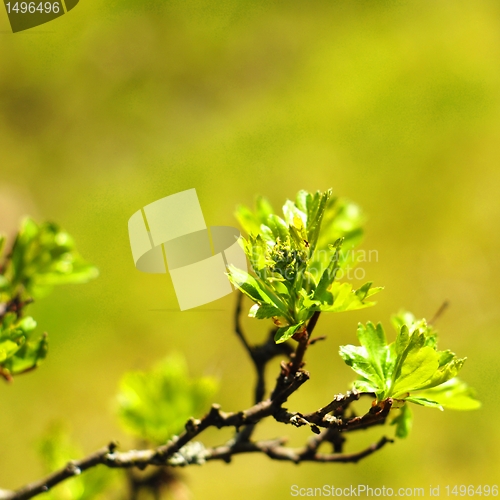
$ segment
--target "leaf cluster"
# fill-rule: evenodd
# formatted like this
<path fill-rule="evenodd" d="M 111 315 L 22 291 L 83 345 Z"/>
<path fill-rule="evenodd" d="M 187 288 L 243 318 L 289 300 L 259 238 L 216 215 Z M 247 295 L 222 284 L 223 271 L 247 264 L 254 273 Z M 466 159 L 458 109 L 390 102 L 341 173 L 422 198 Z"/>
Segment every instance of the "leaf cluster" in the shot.
<path fill-rule="evenodd" d="M 0 235 L 0 375 L 9 380 L 15 375 L 23 373 L 36 367 L 46 356 L 48 346 L 47 335 L 35 332 L 36 322 L 31 316 L 24 316 L 24 309 L 33 299 L 47 295 L 54 285 L 70 283 L 82 283 L 96 277 L 98 273 L 96 268 L 84 261 L 76 250 L 73 238 L 55 224 L 46 222 L 39 225 L 30 218 L 26 218 L 22 223 L 19 231 L 9 252 L 5 251 L 6 238 Z"/>
<path fill-rule="evenodd" d="M 349 282 L 341 283 L 335 280 L 339 271 L 349 265 L 354 265 L 352 248 L 358 243 L 362 235 L 362 215 L 357 206 L 345 200 L 333 198 L 330 190 L 312 194 L 301 190 L 294 201 L 288 200 L 283 207 L 283 216 L 277 215 L 268 201 L 258 197 L 255 212 L 244 206 L 238 208 L 236 215 L 243 228 L 248 234 L 248 239 L 242 239 L 243 249 L 250 262 L 252 274 L 231 266 L 229 275 L 231 282 L 255 303 L 249 315 L 258 319 L 271 318 L 278 327 L 275 337 L 277 343 L 283 342 L 305 330 L 307 322 L 316 311 L 335 312 L 359 309 L 372 305 L 367 299 L 382 289 L 373 287 L 370 281 L 355 291 Z"/>
<path fill-rule="evenodd" d="M 465 362 L 465 358 L 458 358 L 451 350 L 439 351 L 437 347 L 437 332 L 423 319 L 417 321 L 411 313 L 401 312 L 393 317 L 392 321 L 397 333 L 395 341 L 388 345 L 382 324 L 359 324 L 357 334 L 361 346 L 347 345 L 341 346 L 339 352 L 342 359 L 360 376 L 353 385 L 358 391 L 374 394 L 378 403 L 391 398 L 393 402 L 393 408 L 404 408 L 395 421 L 398 425 L 397 434 L 400 438 L 407 435 L 410 425 L 411 414 L 408 408 L 404 407 L 406 402 L 439 409 L 448 408 L 468 410 L 477 408 L 481 405 L 475 398 L 473 390 L 456 377 Z"/>

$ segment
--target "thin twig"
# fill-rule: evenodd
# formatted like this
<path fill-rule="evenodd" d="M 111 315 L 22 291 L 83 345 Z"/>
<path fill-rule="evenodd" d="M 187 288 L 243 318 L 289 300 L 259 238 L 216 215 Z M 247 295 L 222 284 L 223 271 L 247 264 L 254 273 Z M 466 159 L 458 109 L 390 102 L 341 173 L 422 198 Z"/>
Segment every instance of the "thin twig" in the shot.
<path fill-rule="evenodd" d="M 449 302 L 448 301 L 444 301 L 443 303 L 434 315 L 430 321 L 428 321 L 428 325 L 434 325 L 436 322 L 443 314 L 449 306 Z"/>
<path fill-rule="evenodd" d="M 254 452 L 263 452 L 272 459 L 291 461 L 297 463 L 304 461 L 321 462 L 356 462 L 376 451 L 391 440 L 384 437 L 377 443 L 358 453 L 347 455 L 338 453 L 344 438 L 338 432 L 346 432 L 384 423 L 392 404 L 391 400 L 386 400 L 381 407 L 373 406 L 368 413 L 362 416 L 345 419 L 329 415 L 326 410 L 334 411 L 343 405 L 356 399 L 357 394 L 351 393 L 345 396 L 337 396 L 330 404 L 311 414 L 289 413 L 282 406 L 287 400 L 309 377 L 308 372 L 301 371 L 296 373 L 287 386 L 272 399 L 262 401 L 244 411 L 233 413 L 223 413 L 218 405 L 213 405 L 210 411 L 200 420 L 191 419 L 186 423 L 185 431 L 164 445 L 152 449 L 117 452 L 115 442 L 83 459 L 69 462 L 66 466 L 43 479 L 30 484 L 16 491 L 0 491 L 0 500 L 26 500 L 45 492 L 54 486 L 95 466 L 102 465 L 112 468 L 137 468 L 142 470 L 149 466 L 178 466 L 218 459 L 229 462 L 234 454 Z M 272 415 L 276 420 L 297 426 L 310 425 L 313 430 L 319 426 L 327 429 L 311 440 L 303 448 L 295 449 L 284 447 L 285 439 L 255 442 L 233 439 L 230 443 L 223 446 L 209 449 L 200 448 L 199 452 L 193 454 L 183 448 L 205 430 L 210 427 L 241 427 L 255 424 Z M 333 442 L 335 454 L 322 454 L 317 451 L 322 442 Z"/>
<path fill-rule="evenodd" d="M 320 311 L 315 311 L 312 316 L 307 325 L 305 334 L 298 341 L 298 345 L 295 353 L 293 357 L 292 361 L 289 366 L 290 372 L 292 375 L 298 371 L 302 367 L 303 363 L 303 359 L 306 351 L 309 344 L 309 340 L 316 325 L 320 315 Z"/>
<path fill-rule="evenodd" d="M 251 346 L 246 339 L 240 324 L 242 298 L 238 299 L 235 315 L 235 330 L 252 360 L 257 371 L 256 401 L 254 405 L 244 411 L 229 413 L 222 412 L 218 405 L 213 405 L 210 411 L 200 420 L 191 419 L 186 423 L 184 432 L 167 443 L 154 449 L 134 450 L 117 453 L 115 442 L 83 459 L 69 462 L 66 466 L 43 479 L 30 484 L 16 491 L 0 491 L 0 500 L 27 500 L 49 490 L 54 486 L 95 466 L 102 465 L 112 468 L 135 469 L 142 470 L 149 466 L 170 467 L 202 463 L 208 460 L 223 460 L 229 462 L 235 454 L 258 452 L 266 454 L 270 459 L 295 462 L 356 462 L 380 449 L 391 440 L 385 437 L 361 452 L 350 454 L 341 453 L 344 440 L 343 433 L 384 423 L 392 405 L 391 398 L 372 407 L 365 415 L 346 418 L 344 413 L 350 404 L 358 399 L 364 393 L 349 392 L 345 395 L 338 395 L 329 403 L 315 412 L 304 414 L 288 411 L 282 406 L 309 378 L 309 374 L 302 369 L 303 358 L 319 316 L 319 312 L 314 313 L 289 364 L 282 363 L 282 369 L 271 396 L 265 400 L 264 371 L 266 365 L 274 357 L 280 354 L 290 354 L 290 344 L 275 344 L 272 331 L 266 342 L 258 346 Z M 269 416 L 278 421 L 296 426 L 308 425 L 317 436 L 311 438 L 304 447 L 296 449 L 285 447 L 283 438 L 273 440 L 252 442 L 250 438 L 256 424 Z M 196 437 L 209 427 L 235 427 L 238 432 L 230 442 L 222 446 L 206 449 L 201 446 L 187 447 Z M 334 453 L 319 453 L 318 449 L 323 442 L 331 442 Z"/>
<path fill-rule="evenodd" d="M 289 461 L 296 463 L 306 462 L 329 463 L 335 462 L 340 463 L 355 463 L 381 449 L 386 444 L 394 441 L 386 437 L 382 437 L 378 442 L 371 445 L 361 452 L 350 454 L 332 453 L 334 454 L 318 453 L 319 452 L 312 453 L 306 448 L 300 448 L 296 449 L 285 447 L 281 445 L 282 440 L 263 441 L 242 443 L 236 447 L 224 446 L 209 450 L 205 460 L 222 460 L 229 462 L 232 456 L 236 454 L 258 452 L 265 453 L 268 457 L 274 460 Z"/>
<path fill-rule="evenodd" d="M 240 319 L 242 307 L 243 299 L 243 293 L 237 293 L 237 299 L 234 317 L 235 327 L 235 331 L 238 337 L 241 341 L 245 349 L 249 354 L 252 358 L 252 350 L 243 332 Z"/>

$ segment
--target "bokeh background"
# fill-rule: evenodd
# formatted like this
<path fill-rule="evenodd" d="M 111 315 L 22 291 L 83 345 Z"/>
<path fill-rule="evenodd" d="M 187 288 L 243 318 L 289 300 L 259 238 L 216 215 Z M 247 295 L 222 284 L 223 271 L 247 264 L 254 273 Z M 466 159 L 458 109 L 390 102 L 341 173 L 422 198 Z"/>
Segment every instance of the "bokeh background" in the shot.
<path fill-rule="evenodd" d="M 31 307 L 40 329 L 50 333 L 50 355 L 39 370 L 0 386 L 0 487 L 12 489 L 42 475 L 34 445 L 52 421 L 66 420 L 86 453 L 117 437 L 125 448 L 132 444 L 119 428 L 113 413 L 113 400 L 122 372 L 147 368 L 171 351 L 184 352 L 193 375 L 212 374 L 221 380 L 216 400 L 228 411 L 250 406 L 253 371 L 232 331 L 233 295 L 193 311 L 179 312 L 169 277 L 139 273 L 133 266 L 126 221 L 138 208 L 169 194 L 196 187 L 208 224 L 234 225 L 233 211 L 238 203 L 252 204 L 256 194 L 263 193 L 278 207 L 300 189 L 327 189 L 359 203 L 368 217 L 363 249 L 376 250 L 378 258 L 362 265 L 368 279 L 386 287 L 373 309 L 321 317 L 317 330 L 329 339 L 311 350 L 307 363 L 313 379 L 290 400 L 290 409 L 311 412 L 347 388 L 354 375 L 337 356 L 338 344 L 354 343 L 357 321 L 383 321 L 390 333 L 389 316 L 403 307 L 429 319 L 446 299 L 451 306 L 439 321 L 440 345 L 468 358 L 461 376 L 477 390 L 483 409 L 469 413 L 416 408 L 414 429 L 410 436 L 355 465 L 278 464 L 262 456 L 238 456 L 231 465 L 212 463 L 182 471 L 194 498 L 289 498 L 292 483 L 309 488 L 325 484 L 412 487 L 500 483 L 499 366 L 500 90 L 500 4 L 495 0 L 346 1 L 154 1 L 150 2 L 83 0 L 71 13 L 38 28 L 11 35 L 6 14 L 0 12 L 0 229 L 12 235 L 22 215 L 58 222 L 74 236 L 82 254 L 100 268 L 100 277 L 88 285 L 63 287 Z M 260 432 L 259 437 L 291 436 L 291 443 L 300 444 L 310 433 L 269 423 Z M 355 436 L 347 450 L 354 451 L 394 429 L 377 429 Z M 246 321 L 251 339 L 260 340 L 267 326 Z M 209 445 L 225 441 L 229 433 L 213 431 L 206 438 Z M 278 359 L 268 374 L 271 382 L 278 372 Z"/>

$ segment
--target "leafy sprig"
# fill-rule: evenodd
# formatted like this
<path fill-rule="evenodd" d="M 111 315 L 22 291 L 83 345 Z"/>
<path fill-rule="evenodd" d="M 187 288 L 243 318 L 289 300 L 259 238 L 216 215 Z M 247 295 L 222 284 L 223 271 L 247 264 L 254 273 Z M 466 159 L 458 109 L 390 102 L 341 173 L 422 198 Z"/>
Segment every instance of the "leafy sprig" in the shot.
<path fill-rule="evenodd" d="M 437 347 L 437 333 L 424 319 L 416 320 L 411 313 L 402 312 L 393 317 L 393 324 L 397 332 L 396 340 L 388 345 L 382 325 L 369 322 L 365 325 L 359 324 L 357 334 L 361 346 L 347 345 L 340 347 L 340 356 L 360 377 L 353 384 L 358 391 L 375 394 L 377 404 L 392 398 L 392 408 L 403 408 L 396 420 L 398 425 L 397 434 L 400 437 L 406 436 L 410 427 L 411 411 L 404 406 L 407 402 L 443 410 L 444 407 L 467 410 L 479 408 L 480 404 L 475 397 L 473 390 L 456 377 L 465 362 L 465 358 L 458 358 L 451 350 L 439 351 Z"/>
<path fill-rule="evenodd" d="M 283 217 L 276 214 L 268 201 L 259 197 L 254 213 L 246 207 L 239 207 L 236 215 L 241 225 L 248 232 L 248 238 L 243 240 L 243 248 L 249 260 L 253 274 L 231 266 L 229 278 L 236 286 L 255 303 L 249 315 L 258 319 L 271 318 L 278 327 L 275 337 L 277 344 L 305 331 L 307 323 L 315 312 L 338 312 L 359 309 L 373 305 L 368 299 L 382 288 L 373 288 L 370 281 L 354 291 L 352 284 L 335 281 L 339 270 L 353 264 L 352 249 L 362 236 L 362 216 L 357 206 L 347 201 L 333 198 L 330 190 L 313 194 L 301 190 L 294 201 L 288 200 L 283 207 Z"/>
<path fill-rule="evenodd" d="M 448 350 L 438 351 L 436 331 L 424 320 L 417 320 L 409 313 L 400 313 L 393 318 L 396 340 L 388 345 L 383 326 L 370 323 L 358 327 L 359 346 L 340 346 L 340 356 L 358 375 L 353 391 L 337 395 L 315 412 L 291 412 L 282 406 L 311 376 L 303 369 L 306 350 L 318 339 L 311 339 L 320 313 L 347 311 L 373 305 L 366 300 L 380 290 L 369 282 L 356 289 L 349 283 L 338 279 L 341 270 L 356 263 L 351 250 L 361 237 L 362 214 L 355 205 L 332 197 L 330 192 L 311 194 L 301 190 L 294 202 L 288 200 L 283 207 L 283 217 L 276 215 L 268 202 L 260 197 L 255 213 L 241 206 L 237 216 L 249 236 L 242 244 L 251 263 L 252 273 L 232 268 L 229 277 L 254 303 L 249 314 L 258 319 L 272 318 L 278 328 L 273 342 L 272 333 L 263 344 L 253 345 L 248 341 L 240 323 L 240 300 L 236 306 L 235 329 L 254 365 L 257 375 L 255 405 L 239 412 L 222 412 L 215 403 L 201 419 L 216 388 L 212 378 L 191 379 L 188 375 L 185 361 L 179 355 L 170 357 L 148 372 L 131 372 L 123 377 L 118 398 L 118 416 L 125 431 L 154 448 L 119 452 L 114 442 L 80 460 L 67 460 L 77 452 L 65 434 L 56 430 L 42 442 L 41 450 L 49 469 L 59 469 L 16 491 L 0 490 L 0 498 L 24 500 L 46 492 L 54 486 L 99 465 L 126 470 L 127 485 L 134 499 L 144 491 L 160 496 L 163 487 L 173 485 L 178 478 L 171 471 L 173 467 L 204 463 L 208 460 L 230 461 L 234 454 L 260 452 L 276 460 L 324 462 L 358 462 L 394 440 L 384 437 L 358 453 L 344 453 L 345 434 L 385 424 L 395 409 L 396 437 L 406 437 L 412 425 L 411 403 L 430 407 L 469 410 L 481 406 L 470 387 L 456 377 L 466 360 Z M 35 367 L 46 354 L 46 338 L 32 335 L 36 325 L 32 317 L 23 317 L 24 309 L 34 297 L 44 293 L 54 284 L 85 281 L 96 275 L 96 270 L 79 257 L 70 237 L 53 224 L 36 225 L 33 221 L 26 220 L 10 252 L 1 260 L 5 239 L 0 236 L 0 374 L 7 378 Z M 317 435 L 300 448 L 285 447 L 283 438 L 261 441 L 251 439 L 256 426 L 267 418 L 298 427 L 307 425 Z M 55 500 L 73 498 L 81 500 L 108 495 L 115 486 L 98 468 L 84 477 L 80 477 L 67 488 L 49 494 Z M 220 446 L 208 448 L 193 439 L 210 427 L 234 427 L 236 433 L 231 440 Z M 269 398 L 265 399 L 265 367 L 275 356 L 287 355 Z M 353 412 L 351 405 L 364 395 L 375 399 L 363 416 Z M 333 454 L 317 451 L 326 441 L 333 446 Z M 277 346 L 291 337 L 299 342 L 295 350 L 288 344 Z"/>
<path fill-rule="evenodd" d="M 39 225 L 30 218 L 26 218 L 22 224 L 10 251 L 5 253 L 6 238 L 0 235 L 0 375 L 9 381 L 14 376 L 34 369 L 46 356 L 48 348 L 47 335 L 35 332 L 36 322 L 31 316 L 24 316 L 24 308 L 35 299 L 47 295 L 54 285 L 86 282 L 98 275 L 97 269 L 85 261 L 76 250 L 74 242 L 70 235 L 55 224 L 46 222 Z"/>

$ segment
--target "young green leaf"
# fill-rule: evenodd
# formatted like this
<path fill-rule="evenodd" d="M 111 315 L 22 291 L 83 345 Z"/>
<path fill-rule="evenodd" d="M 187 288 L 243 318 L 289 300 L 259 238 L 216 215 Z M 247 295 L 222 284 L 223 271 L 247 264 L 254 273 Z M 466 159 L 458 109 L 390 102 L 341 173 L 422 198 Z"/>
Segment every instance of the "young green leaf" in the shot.
<path fill-rule="evenodd" d="M 46 335 L 34 334 L 36 323 L 30 316 L 23 317 L 23 310 L 33 299 L 47 294 L 54 285 L 70 283 L 84 283 L 97 276 L 97 269 L 83 260 L 76 250 L 74 242 L 70 235 L 52 223 L 37 224 L 31 218 L 26 218 L 22 223 L 11 250 L 0 264 L 0 375 L 10 381 L 13 375 L 26 372 L 36 367 L 46 357 L 48 346 Z M 5 241 L 2 236 L 0 243 L 2 247 Z"/>
<path fill-rule="evenodd" d="M 249 317 L 254 317 L 260 319 L 278 317 L 281 315 L 281 311 L 272 305 L 266 304 L 258 305 L 260 304 L 255 304 L 250 310 Z"/>
<path fill-rule="evenodd" d="M 23 222 L 13 246 L 11 259 L 4 275 L 10 280 L 13 293 L 17 290 L 36 297 L 45 294 L 55 285 L 73 283 L 83 283 L 97 277 L 98 273 L 96 268 L 83 260 L 76 250 L 74 242 L 70 235 L 59 228 L 56 224 L 50 223 L 37 224 L 27 217 Z"/>
<path fill-rule="evenodd" d="M 475 391 L 464 382 L 457 378 L 454 378 L 434 388 L 423 391 L 419 393 L 419 396 L 425 397 L 436 401 L 445 408 L 457 410 L 474 410 L 480 408 L 481 404 L 476 398 Z"/>
<path fill-rule="evenodd" d="M 400 410 L 399 414 L 392 422 L 393 425 L 396 425 L 396 436 L 399 438 L 406 438 L 411 430 L 413 420 L 413 416 L 411 410 L 409 406 L 405 404 Z"/>
<path fill-rule="evenodd" d="M 343 240 L 339 239 L 332 245 L 333 255 L 329 264 L 324 271 L 314 292 L 314 299 L 322 303 L 333 304 L 333 298 L 331 292 L 327 291 L 332 284 L 339 269 L 338 261 L 339 259 L 339 253 Z"/>
<path fill-rule="evenodd" d="M 255 278 L 248 273 L 230 265 L 228 277 L 233 284 L 237 287 L 246 295 L 259 305 L 266 304 L 275 308 L 280 311 L 280 315 L 286 318 L 292 323 L 294 318 L 290 317 L 289 311 L 284 303 L 276 292 L 272 290 L 270 286 L 263 281 Z"/>
<path fill-rule="evenodd" d="M 392 389 L 392 396 L 397 399 L 401 394 L 413 392 L 425 386 L 436 371 L 439 365 L 439 357 L 435 350 L 429 347 L 416 347 L 409 351 L 404 361 L 401 366 L 401 369 Z"/>
<path fill-rule="evenodd" d="M 455 377 L 465 360 L 457 358 L 452 351 L 437 351 L 437 336 L 434 330 L 428 326 L 425 320 L 417 320 L 409 313 L 402 312 L 392 319 L 398 331 L 395 342 L 388 345 L 381 325 L 374 326 L 370 323 L 358 326 L 358 337 L 362 346 L 341 346 L 340 355 L 349 366 L 362 377 L 355 382 L 354 387 L 359 390 L 376 394 L 378 402 L 391 397 L 394 401 L 407 402 L 440 409 L 444 407 L 470 409 L 475 409 L 480 405 L 474 396 L 473 391 Z M 401 426 L 407 425 L 403 422 L 405 417 L 401 416 Z M 404 427 L 401 427 L 400 433 L 404 434 Z"/>
<path fill-rule="evenodd" d="M 11 375 L 19 375 L 35 368 L 46 358 L 48 351 L 48 341 L 46 333 L 41 335 L 41 336 L 29 339 L 24 341 L 21 347 L 14 351 L 5 361 L 1 362 L 1 366 L 4 372 L 7 372 Z"/>
<path fill-rule="evenodd" d="M 353 288 L 350 283 L 345 283 L 333 282 L 327 291 L 319 296 L 323 298 L 324 302 L 318 301 L 317 309 L 324 312 L 341 312 L 361 309 L 372 306 L 376 303 L 374 302 L 366 302 L 365 300 L 382 290 L 382 287 L 371 288 L 367 293 L 359 294 Z"/>
<path fill-rule="evenodd" d="M 383 379 L 378 372 L 377 368 L 373 363 L 366 348 L 362 346 L 344 345 L 346 346 L 340 346 L 339 354 L 345 362 L 350 367 L 363 378 L 363 384 L 368 383 L 370 388 L 369 392 L 374 392 L 380 395 L 383 390 L 385 384 Z M 357 387 L 359 391 L 359 384 Z"/>
<path fill-rule="evenodd" d="M 376 326 L 369 322 L 365 325 L 359 323 L 357 333 L 358 338 L 362 346 L 364 346 L 371 364 L 376 372 L 382 386 L 385 382 L 387 373 L 386 372 L 387 355 L 388 347 L 386 341 L 385 333 L 380 323 Z"/>
<path fill-rule="evenodd" d="M 422 397 L 420 396 L 421 395 L 413 397 L 409 396 L 405 398 L 405 401 L 414 403 L 423 406 L 440 409 L 442 412 L 443 408 L 442 405 L 435 401 Z"/>
<path fill-rule="evenodd" d="M 275 334 L 274 339 L 277 344 L 282 343 L 289 339 L 296 333 L 300 330 L 304 328 L 303 322 L 295 325 L 284 327 L 278 328 Z"/>
<path fill-rule="evenodd" d="M 243 207 L 238 207 L 236 215 L 240 223 L 248 233 L 248 238 L 242 240 L 242 246 L 249 260 L 254 276 L 249 277 L 248 273 L 231 268 L 229 273 L 231 282 L 260 307 L 251 309 L 250 316 L 260 319 L 278 317 L 283 318 L 286 328 L 278 333 L 277 340 L 294 335 L 287 329 L 307 322 L 316 311 L 333 312 L 352 310 L 374 305 L 366 300 L 381 289 L 372 287 L 369 282 L 355 291 L 350 283 L 335 283 L 336 273 L 344 263 L 339 262 L 341 244 L 344 237 L 350 238 L 351 250 L 355 239 L 359 241 L 361 219 L 359 209 L 352 204 L 333 198 L 330 191 L 311 193 L 300 191 L 294 201 L 287 200 L 283 207 L 283 217 L 273 212 L 271 205 L 263 197 L 257 200 L 255 212 Z M 324 220 L 327 226 L 323 234 Z"/>

